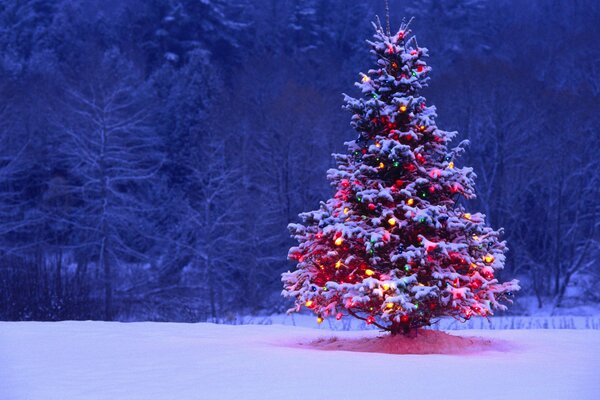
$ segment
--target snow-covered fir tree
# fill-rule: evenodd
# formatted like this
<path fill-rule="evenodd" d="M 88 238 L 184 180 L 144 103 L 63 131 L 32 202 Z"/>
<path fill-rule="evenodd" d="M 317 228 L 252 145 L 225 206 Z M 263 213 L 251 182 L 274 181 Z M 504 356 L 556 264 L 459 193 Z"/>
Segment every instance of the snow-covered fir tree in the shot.
<path fill-rule="evenodd" d="M 431 69 L 424 60 L 428 53 L 426 48 L 420 48 L 404 22 L 394 36 L 377 24 L 373 41 L 368 42 L 378 62 L 356 84 L 364 95 L 358 99 L 346 96 L 346 108 L 352 112 L 352 126 L 360 133 L 357 139 L 346 143 L 348 154 L 334 154 L 338 167 L 329 170 L 327 176 L 336 190 L 334 197 L 322 203 L 319 210 L 300 214 L 303 224 L 290 224 L 289 228 L 299 245 L 290 249 L 289 257 L 298 262 L 295 271 L 283 273 L 284 295 L 295 299 L 294 312 L 305 307 L 315 312 L 318 322 L 332 315 L 337 319 L 350 315 L 393 333 L 407 333 L 416 328 L 429 325 L 438 317 L 451 316 L 464 321 L 475 315 L 490 316 L 494 309 L 505 309 L 504 301 L 519 287 L 516 280 L 500 283 L 494 274 L 504 266 L 506 245 L 500 238 L 501 232 L 485 225 L 484 214 L 466 211 L 460 200 L 475 198 L 473 169 L 455 164 L 466 142 L 449 149 L 448 144 L 457 133 L 439 130 L 435 124 L 436 110 L 418 93 L 427 83 Z"/>

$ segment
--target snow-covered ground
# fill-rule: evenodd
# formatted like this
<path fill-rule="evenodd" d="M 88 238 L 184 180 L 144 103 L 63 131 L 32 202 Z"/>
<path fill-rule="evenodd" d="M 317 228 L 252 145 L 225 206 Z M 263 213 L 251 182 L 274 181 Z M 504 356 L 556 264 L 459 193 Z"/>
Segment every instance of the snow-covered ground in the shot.
<path fill-rule="evenodd" d="M 395 345 L 387 339 L 376 339 L 377 331 L 338 332 L 286 325 L 224 325 L 202 324 L 73 322 L 44 323 L 31 322 L 0 323 L 0 400 L 137 400 L 213 400 L 374 399 L 512 399 L 598 399 L 600 391 L 600 331 L 591 329 L 503 330 L 463 330 L 450 332 L 454 336 L 482 338 L 477 340 L 452 338 L 441 332 L 420 335 L 414 339 L 403 339 Z M 409 350 L 426 353 L 434 341 L 439 341 L 434 354 L 389 354 Z M 384 353 L 362 352 L 377 350 L 379 342 Z"/>

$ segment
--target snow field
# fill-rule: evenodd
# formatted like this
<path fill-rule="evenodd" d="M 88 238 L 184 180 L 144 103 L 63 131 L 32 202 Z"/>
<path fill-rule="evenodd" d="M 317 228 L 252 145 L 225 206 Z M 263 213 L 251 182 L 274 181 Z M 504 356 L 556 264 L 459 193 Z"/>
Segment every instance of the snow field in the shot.
<path fill-rule="evenodd" d="M 205 324 L 74 322 L 43 323 L 39 322 L 2 322 L 0 326 L 0 399 L 5 400 L 247 400 L 374 399 L 382 398 L 427 399 L 541 399 L 597 399 L 600 391 L 600 330 L 473 330 L 453 331 L 450 339 L 443 332 L 432 332 L 389 344 L 390 339 L 378 339 L 378 331 L 338 332 L 282 325 L 223 325 Z M 437 354 L 387 354 L 412 348 L 426 353 L 430 343 L 438 342 Z M 374 353 L 380 341 L 383 353 Z M 433 335 L 445 335 L 438 341 Z"/>

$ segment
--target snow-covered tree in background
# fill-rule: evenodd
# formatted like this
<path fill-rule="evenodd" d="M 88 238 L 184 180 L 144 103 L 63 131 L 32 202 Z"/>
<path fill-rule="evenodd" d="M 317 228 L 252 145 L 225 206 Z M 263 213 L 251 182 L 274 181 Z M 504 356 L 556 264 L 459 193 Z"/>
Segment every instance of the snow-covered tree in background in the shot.
<path fill-rule="evenodd" d="M 392 35 L 379 24 L 370 47 L 377 60 L 377 66 L 362 75 L 357 85 L 364 95 L 360 100 L 346 96 L 346 108 L 352 112 L 352 125 L 360 134 L 356 140 L 347 143 L 349 154 L 334 154 L 338 168 L 328 170 L 328 178 L 336 189 L 334 197 L 322 203 L 319 210 L 300 214 L 304 224 L 290 224 L 289 229 L 300 244 L 290 249 L 289 257 L 298 262 L 296 271 L 283 273 L 284 295 L 295 298 L 296 304 L 292 310 L 298 311 L 304 306 L 315 312 L 319 322 L 330 316 L 340 319 L 347 314 L 394 333 L 407 333 L 416 328 L 429 325 L 436 317 L 451 316 L 464 321 L 475 315 L 490 316 L 494 309 L 506 309 L 501 302 L 519 288 L 517 281 L 499 283 L 494 274 L 504 266 L 506 246 L 499 238 L 501 232 L 486 226 L 483 214 L 467 212 L 459 200 L 475 198 L 473 168 L 456 166 L 455 158 L 463 152 L 464 142 L 451 150 L 447 146 L 456 133 L 439 130 L 435 124 L 435 107 L 428 105 L 419 92 L 427 84 L 430 67 L 424 62 L 428 49 L 419 47 L 407 24 L 402 24 L 398 33 Z"/>

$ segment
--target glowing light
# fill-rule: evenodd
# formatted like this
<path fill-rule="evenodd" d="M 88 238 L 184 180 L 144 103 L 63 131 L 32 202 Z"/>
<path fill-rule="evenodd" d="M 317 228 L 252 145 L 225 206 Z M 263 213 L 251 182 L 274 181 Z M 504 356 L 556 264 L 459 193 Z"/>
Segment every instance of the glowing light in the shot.
<path fill-rule="evenodd" d="M 343 214 L 348 214 L 349 210 L 348 206 L 347 208 L 346 206 L 343 211 L 345 213 Z"/>
<path fill-rule="evenodd" d="M 369 324 L 373 324 L 375 322 L 375 318 L 372 316 L 368 316 L 366 320 L 366 323 Z"/>
<path fill-rule="evenodd" d="M 391 309 L 394 307 L 394 303 L 387 303 L 386 306 L 386 308 Z"/>
<path fill-rule="evenodd" d="M 376 205 L 372 203 L 369 203 L 368 205 L 368 209 L 372 211 L 376 209 Z"/>
<path fill-rule="evenodd" d="M 475 240 L 479 240 L 479 237 L 477 235 L 473 235 L 472 238 Z"/>
<path fill-rule="evenodd" d="M 342 261 L 340 260 L 338 260 L 335 265 L 335 268 L 338 269 L 342 266 Z"/>
<path fill-rule="evenodd" d="M 391 226 L 395 226 L 397 221 L 396 220 L 396 219 L 392 217 L 393 218 L 388 219 L 388 224 Z"/>
<path fill-rule="evenodd" d="M 314 304 L 315 303 L 311 300 L 307 300 L 305 303 L 305 306 L 309 308 L 311 308 Z"/>
<path fill-rule="evenodd" d="M 366 269 L 368 270 L 365 270 L 365 274 L 368 276 L 372 276 L 376 273 L 372 270 L 370 269 Z"/>
<path fill-rule="evenodd" d="M 466 213 L 462 216 L 466 219 L 469 220 L 471 220 L 472 216 L 470 213 Z"/>
<path fill-rule="evenodd" d="M 341 246 L 344 240 L 342 240 L 344 239 L 340 237 L 336 239 L 334 243 L 336 244 L 334 245 Z"/>
<path fill-rule="evenodd" d="M 483 260 L 487 263 L 491 263 L 495 260 L 494 256 L 490 254 L 486 254 L 483 258 Z"/>
<path fill-rule="evenodd" d="M 407 107 L 405 105 L 401 105 L 399 108 L 399 111 L 404 113 L 405 111 L 406 113 Z"/>
<path fill-rule="evenodd" d="M 323 322 L 323 318 L 320 316 L 318 317 L 317 318 L 317 323 L 320 324 Z"/>
<path fill-rule="evenodd" d="M 454 162 L 452 161 L 448 164 L 448 168 L 450 169 L 454 169 Z"/>
<path fill-rule="evenodd" d="M 389 284 L 383 284 L 382 286 L 385 291 L 389 290 L 390 287 Z"/>
<path fill-rule="evenodd" d="M 342 313 L 337 313 L 336 316 L 336 320 L 342 320 L 340 319 L 344 316 L 343 315 Z"/>
<path fill-rule="evenodd" d="M 409 206 L 413 206 L 414 204 L 414 200 L 413 198 L 409 198 L 408 200 L 407 198 L 406 204 Z"/>
<path fill-rule="evenodd" d="M 409 322 L 409 318 L 408 315 L 402 315 L 400 319 L 401 322 L 405 324 Z"/>
<path fill-rule="evenodd" d="M 380 148 L 381 147 L 381 143 L 378 142 L 374 145 L 376 145 L 376 147 Z"/>
<path fill-rule="evenodd" d="M 361 83 L 366 83 L 370 81 L 370 79 L 367 75 L 363 75 L 361 81 L 363 82 Z"/>
<path fill-rule="evenodd" d="M 379 169 L 383 169 L 385 166 L 383 162 L 380 162 L 379 167 Z"/>

